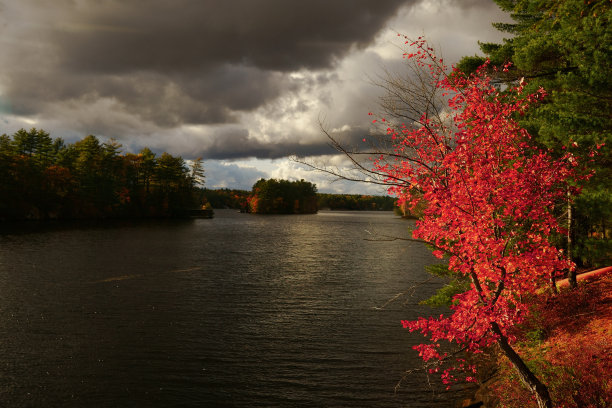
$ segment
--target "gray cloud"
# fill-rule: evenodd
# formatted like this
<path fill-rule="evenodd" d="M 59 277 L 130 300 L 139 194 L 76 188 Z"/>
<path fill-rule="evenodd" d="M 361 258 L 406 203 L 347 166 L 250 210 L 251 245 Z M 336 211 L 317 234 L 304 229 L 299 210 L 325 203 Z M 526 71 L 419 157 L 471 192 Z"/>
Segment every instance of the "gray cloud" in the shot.
<path fill-rule="evenodd" d="M 2 23 L 4 72 L 3 91 L 15 114 L 26 115 L 45 113 L 49 105 L 68 103 L 86 104 L 101 98 L 111 98 L 118 108 L 163 128 L 173 128 L 183 124 L 203 124 L 236 122 L 235 112 L 256 109 L 285 92 L 295 90 L 298 85 L 281 74 L 303 68 L 315 69 L 330 68 L 334 61 L 353 49 L 366 46 L 405 0 L 385 0 L 374 3 L 368 0 L 295 2 L 283 0 L 196 1 L 192 0 L 105 1 L 89 0 L 76 2 L 65 0 L 50 3 L 34 0 L 4 4 L 7 15 Z"/>
<path fill-rule="evenodd" d="M 337 154 L 337 152 L 328 142 L 327 138 L 319 138 L 307 143 L 299 143 L 305 138 L 301 135 L 291 138 L 284 138 L 276 137 L 277 141 L 273 143 L 266 143 L 250 135 L 248 129 L 242 128 L 229 127 L 224 129 L 219 129 L 201 145 L 199 154 L 211 159 L 218 160 L 226 159 L 233 160 L 248 157 L 254 157 L 268 159 L 277 159 L 290 156 L 321 156 Z M 358 146 L 369 130 L 362 128 L 338 132 L 335 136 L 348 146 Z M 197 155 L 198 149 L 190 151 L 191 155 Z"/>
<path fill-rule="evenodd" d="M 267 174 L 251 166 L 241 167 L 234 163 L 226 163 L 212 160 L 205 162 L 206 170 L 206 186 L 210 188 L 233 188 L 237 189 L 250 190 L 255 182 L 261 178 L 268 178 Z"/>
<path fill-rule="evenodd" d="M 102 2 L 91 0 L 66 8 L 65 19 L 49 31 L 62 65 L 66 68 L 80 72 L 121 72 L 151 70 L 161 72 L 196 71 L 228 63 L 254 66 L 267 70 L 291 71 L 301 68 L 316 68 L 329 67 L 334 58 L 347 53 L 353 45 L 360 47 L 366 46 L 405 0 L 382 0 L 375 2 L 368 0 L 337 1 L 319 0 L 302 1 L 270 0 L 195 1 L 189 0 L 106 1 Z"/>
<path fill-rule="evenodd" d="M 115 137 L 132 151 L 147 146 L 192 158 L 202 156 L 207 160 L 237 160 L 247 158 L 279 159 L 290 155 L 323 156 L 335 153 L 318 127 L 317 117 L 323 117 L 327 129 L 344 129 L 336 135 L 350 146 L 359 145 L 368 131 L 367 111 L 376 109 L 375 88 L 366 79 L 382 66 L 401 67 L 401 52 L 392 60 L 368 46 L 386 41 L 376 37 L 386 29 L 411 30 L 432 35 L 451 50 L 453 57 L 472 53 L 481 34 L 494 18 L 495 6 L 490 0 L 226 0 L 55 0 L 51 2 L 40 0 L 0 1 L 0 58 L 4 62 L 0 75 L 0 117 L 6 125 L 34 123 L 57 136 L 95 134 L 102 137 Z M 18 129 L 1 129 L 0 133 L 10 133 Z M 237 166 L 236 174 L 247 171 Z"/>

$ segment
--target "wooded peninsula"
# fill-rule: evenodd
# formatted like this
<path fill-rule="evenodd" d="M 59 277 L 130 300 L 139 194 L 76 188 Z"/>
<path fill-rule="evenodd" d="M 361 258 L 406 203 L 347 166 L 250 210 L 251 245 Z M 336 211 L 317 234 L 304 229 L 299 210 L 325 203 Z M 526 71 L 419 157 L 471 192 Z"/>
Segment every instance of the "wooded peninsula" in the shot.
<path fill-rule="evenodd" d="M 146 147 L 137 154 L 121 152 L 122 145 L 114 140 L 102 142 L 95 136 L 90 135 L 72 144 L 68 144 L 61 138 L 52 139 L 47 131 L 33 128 L 29 131 L 22 129 L 10 136 L 3 134 L 0 139 L 0 220 L 128 217 L 167 217 L 180 215 L 184 210 L 197 207 L 201 199 L 201 193 L 197 186 L 204 174 L 201 159 L 193 161 L 190 168 L 182 158 L 164 152 L 158 156 Z"/>

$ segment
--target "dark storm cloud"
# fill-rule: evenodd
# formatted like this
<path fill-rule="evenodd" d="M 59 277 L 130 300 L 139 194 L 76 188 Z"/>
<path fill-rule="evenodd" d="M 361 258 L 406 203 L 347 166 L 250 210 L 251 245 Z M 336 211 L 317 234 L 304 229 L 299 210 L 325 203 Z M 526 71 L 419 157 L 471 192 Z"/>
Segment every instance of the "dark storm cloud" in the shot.
<path fill-rule="evenodd" d="M 262 102 L 275 98 L 283 91 L 291 90 L 290 82 L 277 72 L 263 71 L 255 68 L 237 65 L 222 65 L 211 71 L 209 77 L 195 77 L 179 78 L 177 82 L 187 95 L 195 100 L 208 100 L 214 98 L 215 103 L 225 106 L 229 109 L 250 111 L 260 106 Z"/>
<path fill-rule="evenodd" d="M 134 114 L 140 119 L 164 128 L 172 128 L 185 124 L 231 123 L 236 121 L 236 113 L 254 110 L 283 94 L 304 85 L 289 81 L 283 73 L 303 68 L 315 69 L 332 67 L 333 61 L 355 48 L 366 46 L 405 0 L 298 1 L 272 0 L 193 1 L 189 0 L 74 1 L 62 0 L 51 3 L 34 0 L 11 4 L 2 22 L 5 67 L 4 94 L 10 101 L 14 114 L 25 115 L 44 114 L 51 105 L 57 115 L 57 104 L 89 104 L 104 97 L 113 102 L 115 109 Z"/>
<path fill-rule="evenodd" d="M 268 0 L 195 1 L 191 0 L 103 1 L 92 0 L 79 2 L 74 7 L 66 7 L 65 18 L 50 34 L 63 67 L 76 71 L 116 73 L 147 70 L 162 72 L 190 71 L 194 72 L 227 63 L 252 65 L 267 70 L 290 71 L 302 68 L 316 68 L 329 67 L 334 58 L 347 53 L 353 45 L 362 47 L 370 43 L 373 37 L 405 1 L 401 0 L 333 0 L 314 0 L 302 1 Z"/>
<path fill-rule="evenodd" d="M 279 134 L 274 143 L 267 143 L 250 136 L 247 129 L 228 128 L 217 132 L 213 135 L 212 142 L 204 147 L 203 154 L 210 159 L 236 159 L 248 157 L 253 157 L 269 159 L 277 159 L 290 156 L 298 156 L 303 157 L 332 155 L 338 153 L 325 137 L 304 143 L 298 141 L 302 139 L 299 134 L 292 138 L 283 138 Z M 363 147 L 362 139 L 368 135 L 368 128 L 357 128 L 348 130 L 333 133 L 334 138 L 350 149 Z"/>
<path fill-rule="evenodd" d="M 295 141 L 287 140 L 280 140 L 273 143 L 267 143 L 249 136 L 249 131 L 245 129 L 241 131 L 221 132 L 215 134 L 213 143 L 205 146 L 205 153 L 207 158 L 214 159 L 237 159 L 249 157 L 253 157 L 271 159 L 275 159 L 289 156 L 298 152 L 304 155 L 324 155 L 333 153 L 333 150 L 324 142 L 315 141 L 306 145 L 301 145 Z"/>
<path fill-rule="evenodd" d="M 0 74 L 0 103 L 5 123 L 33 123 L 44 128 L 50 124 L 66 133 L 117 138 L 126 145 L 159 147 L 185 156 L 221 159 L 260 158 L 279 158 L 291 155 L 325 155 L 334 153 L 317 127 L 316 115 L 331 112 L 333 127 L 353 129 L 341 134 L 351 146 L 358 144 L 366 131 L 355 126 L 367 122 L 364 95 L 371 95 L 370 84 L 354 79 L 370 73 L 387 58 L 370 50 L 360 54 L 354 51 L 365 49 L 386 26 L 396 15 L 409 16 L 408 9 L 420 10 L 441 7 L 452 9 L 451 18 L 460 26 L 464 23 L 457 17 L 492 8 L 489 0 L 118 0 L 0 0 L 0 58 L 4 62 Z M 440 16 L 433 15 L 410 23 L 434 29 Z M 447 34 L 446 24 L 438 24 L 438 29 Z"/>

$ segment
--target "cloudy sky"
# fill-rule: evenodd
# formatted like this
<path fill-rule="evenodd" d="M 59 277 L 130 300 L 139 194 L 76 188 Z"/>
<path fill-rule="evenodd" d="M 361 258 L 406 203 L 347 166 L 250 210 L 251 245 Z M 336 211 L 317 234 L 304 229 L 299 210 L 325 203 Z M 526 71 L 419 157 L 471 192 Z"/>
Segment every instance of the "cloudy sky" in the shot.
<path fill-rule="evenodd" d="M 250 188 L 259 177 L 305 179 L 316 183 L 322 192 L 385 192 L 379 188 L 357 183 L 342 183 L 306 169 L 289 159 L 293 154 L 331 165 L 342 163 L 319 128 L 320 121 L 341 140 L 360 140 L 369 130 L 368 111 L 375 111 L 380 90 L 369 80 L 386 69 L 401 70 L 401 54 L 397 32 L 413 37 L 425 35 L 449 62 L 478 52 L 477 40 L 499 41 L 501 37 L 490 23 L 509 19 L 489 0 L 52 0 L 0 0 L 0 133 L 11 134 L 21 128 L 40 127 L 70 143 L 92 133 L 103 140 L 114 138 L 123 144 L 125 151 L 136 152 L 146 145 L 156 152 L 166 151 L 187 159 L 204 157 L 208 187 Z"/>

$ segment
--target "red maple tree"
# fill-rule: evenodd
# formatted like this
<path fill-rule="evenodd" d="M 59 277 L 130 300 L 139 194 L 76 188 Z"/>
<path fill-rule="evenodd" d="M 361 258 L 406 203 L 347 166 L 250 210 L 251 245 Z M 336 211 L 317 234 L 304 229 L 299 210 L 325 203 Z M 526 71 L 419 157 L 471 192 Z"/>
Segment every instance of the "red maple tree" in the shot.
<path fill-rule="evenodd" d="M 496 342 L 516 368 L 521 379 L 536 397 L 540 407 L 552 406 L 546 387 L 534 376 L 511 346 L 512 339 L 508 329 L 524 320 L 528 312 L 525 295 L 532 294 L 568 268 L 568 260 L 550 242 L 551 234 L 562 232 L 554 211 L 567 200 L 567 193 L 577 193 L 571 182 L 576 179 L 576 159 L 569 153 L 561 159 L 554 159 L 548 152 L 535 148 L 527 131 L 519 127 L 515 119 L 544 95 L 543 89 L 533 95 L 523 93 L 523 81 L 502 91 L 488 76 L 486 64 L 469 78 L 456 70 L 447 76 L 447 68 L 423 39 L 405 42 L 416 50 L 405 55 L 431 74 L 432 85 L 448 99 L 441 112 L 446 121 L 432 120 L 426 112 L 418 121 L 387 128 L 393 151 L 375 160 L 374 171 L 384 174 L 400 204 L 424 206 L 423 215 L 416 223 L 412 238 L 431 244 L 438 258 L 447 257 L 449 271 L 470 279 L 470 289 L 454 296 L 450 315 L 401 322 L 410 331 L 418 330 L 432 341 L 415 347 L 425 362 L 436 362 L 453 357 L 440 351 L 440 341 L 445 340 L 458 345 L 461 350 L 477 353 Z M 455 379 L 453 369 L 443 369 L 442 378 L 447 384 Z M 472 368 L 460 361 L 456 366 L 468 371 L 465 379 L 473 381 Z M 431 371 L 438 371 L 436 364 L 430 364 Z"/>

